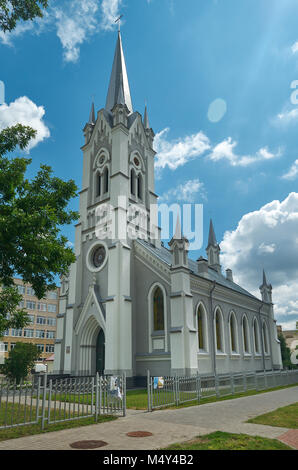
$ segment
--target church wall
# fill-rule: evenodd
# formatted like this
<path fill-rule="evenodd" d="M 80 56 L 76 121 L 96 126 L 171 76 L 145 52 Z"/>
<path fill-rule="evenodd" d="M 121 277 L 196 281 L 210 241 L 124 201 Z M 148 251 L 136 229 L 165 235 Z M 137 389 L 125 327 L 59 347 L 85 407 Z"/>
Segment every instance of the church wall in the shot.
<path fill-rule="evenodd" d="M 170 347 L 169 334 L 167 336 L 166 347 L 167 351 L 163 350 L 159 350 L 149 353 L 149 317 L 148 296 L 150 289 L 154 283 L 158 282 L 165 289 L 166 293 L 167 327 L 168 332 L 170 328 L 170 285 L 160 276 L 154 272 L 136 258 L 134 258 L 134 289 L 133 317 L 135 332 L 134 339 L 135 337 L 134 348 L 135 360 L 134 360 L 136 375 L 145 375 L 148 368 L 153 375 L 153 371 L 161 375 L 168 375 L 170 372 L 170 360 L 163 360 L 165 355 L 169 358 L 169 351 Z M 151 361 L 148 359 L 152 357 Z"/>

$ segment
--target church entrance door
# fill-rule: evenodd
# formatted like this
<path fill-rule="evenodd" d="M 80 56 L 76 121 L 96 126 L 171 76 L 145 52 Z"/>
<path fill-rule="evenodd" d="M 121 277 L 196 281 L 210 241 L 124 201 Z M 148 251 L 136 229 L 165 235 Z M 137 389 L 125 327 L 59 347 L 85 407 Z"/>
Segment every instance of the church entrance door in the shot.
<path fill-rule="evenodd" d="M 105 338 L 104 331 L 101 329 L 98 335 L 96 345 L 96 372 L 97 372 L 101 375 L 105 374 L 104 373 L 105 365 Z"/>

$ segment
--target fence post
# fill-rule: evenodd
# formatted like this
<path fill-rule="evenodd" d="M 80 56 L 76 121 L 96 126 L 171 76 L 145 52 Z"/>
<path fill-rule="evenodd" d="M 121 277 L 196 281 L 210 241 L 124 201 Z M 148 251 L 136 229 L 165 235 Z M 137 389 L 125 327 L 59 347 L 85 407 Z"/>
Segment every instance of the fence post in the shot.
<path fill-rule="evenodd" d="M 179 394 L 180 396 L 179 391 L 180 393 L 179 384 L 179 379 L 177 375 L 176 373 L 174 380 L 175 382 L 175 402 L 177 407 L 179 404 Z"/>
<path fill-rule="evenodd" d="M 200 376 L 198 370 L 197 372 L 196 386 L 197 388 L 197 399 L 200 404 L 201 394 L 201 381 Z"/>
<path fill-rule="evenodd" d="M 255 371 L 255 388 L 257 392 L 258 390 L 258 383 L 257 374 Z"/>
<path fill-rule="evenodd" d="M 48 424 L 50 424 L 50 420 L 51 406 L 51 402 L 52 386 L 52 379 L 50 379 L 49 385 L 48 402 Z"/>
<path fill-rule="evenodd" d="M 36 407 L 36 423 L 38 423 L 39 419 L 39 409 L 40 393 L 40 382 L 41 378 L 39 374 L 38 378 L 37 389 Z M 32 395 L 31 396 L 32 398 Z"/>
<path fill-rule="evenodd" d="M 232 395 L 236 394 L 235 393 L 234 382 L 234 376 L 231 372 L 230 376 L 230 380 L 231 386 Z"/>
<path fill-rule="evenodd" d="M 219 388 L 218 377 L 219 376 L 215 375 L 215 385 L 216 397 L 219 398 L 220 396 Z"/>
<path fill-rule="evenodd" d="M 152 411 L 151 402 L 151 395 L 152 391 L 151 390 L 150 371 L 148 368 L 147 373 L 147 408 L 148 412 L 150 412 Z"/>
<path fill-rule="evenodd" d="M 266 390 L 268 388 L 267 375 L 265 369 L 264 372 L 264 386 Z"/>
<path fill-rule="evenodd" d="M 124 371 L 123 376 L 123 405 L 122 403 L 123 409 L 123 417 L 127 416 L 126 415 L 126 374 Z"/>
<path fill-rule="evenodd" d="M 46 397 L 47 379 L 47 373 L 44 373 L 43 380 L 43 390 L 42 407 L 42 430 L 44 430 L 45 422 L 46 419 L 45 414 L 45 407 Z"/>
<path fill-rule="evenodd" d="M 95 420 L 97 423 L 99 411 L 99 375 L 97 371 L 95 379 Z"/>

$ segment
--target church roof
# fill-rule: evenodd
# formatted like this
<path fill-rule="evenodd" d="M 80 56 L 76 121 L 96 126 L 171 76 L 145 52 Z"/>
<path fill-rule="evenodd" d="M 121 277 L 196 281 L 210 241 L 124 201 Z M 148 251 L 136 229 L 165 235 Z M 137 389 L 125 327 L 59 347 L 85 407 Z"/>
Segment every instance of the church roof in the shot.
<path fill-rule="evenodd" d="M 220 285 L 244 295 L 248 296 L 254 299 L 259 300 L 258 298 L 254 296 L 249 292 L 234 282 L 229 280 L 223 275 L 210 267 L 208 267 L 208 272 L 203 275 L 199 274 L 198 269 L 198 263 L 192 259 L 188 258 L 189 267 L 192 273 L 197 276 L 211 281 L 215 281 Z M 139 239 L 136 241 L 143 246 L 153 254 L 169 266 L 171 266 L 172 262 L 172 255 L 170 251 L 165 247 L 158 248 L 148 242 L 144 240 Z"/>
<path fill-rule="evenodd" d="M 116 104 L 126 104 L 131 114 L 133 110 L 128 79 L 125 61 L 122 44 L 121 35 L 119 30 L 118 36 L 111 75 L 105 109 L 110 112 Z M 117 102 L 120 100 L 122 102 Z"/>

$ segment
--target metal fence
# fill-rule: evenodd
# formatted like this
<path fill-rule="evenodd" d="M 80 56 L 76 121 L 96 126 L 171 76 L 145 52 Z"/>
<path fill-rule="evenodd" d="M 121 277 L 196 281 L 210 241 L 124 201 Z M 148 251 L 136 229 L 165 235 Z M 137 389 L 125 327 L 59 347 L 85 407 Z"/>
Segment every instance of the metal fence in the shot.
<path fill-rule="evenodd" d="M 45 425 L 84 418 L 93 417 L 96 422 L 100 415 L 126 415 L 126 376 L 108 376 L 76 377 L 60 379 L 56 377 L 52 379 L 50 375 L 42 374 L 37 377 L 31 382 L 17 384 L 0 377 L 0 429 L 4 429 L 19 426 L 39 424 L 43 430 Z"/>
<path fill-rule="evenodd" d="M 204 399 L 214 397 L 218 398 L 254 390 L 259 391 L 281 386 L 294 384 L 298 383 L 298 370 L 286 371 L 249 372 L 233 374 L 209 375 L 199 375 L 184 377 L 179 376 L 157 377 L 152 377 L 148 370 L 147 379 L 148 405 L 148 411 L 164 407 L 182 404 L 191 401 L 195 401 L 199 402 Z"/>

